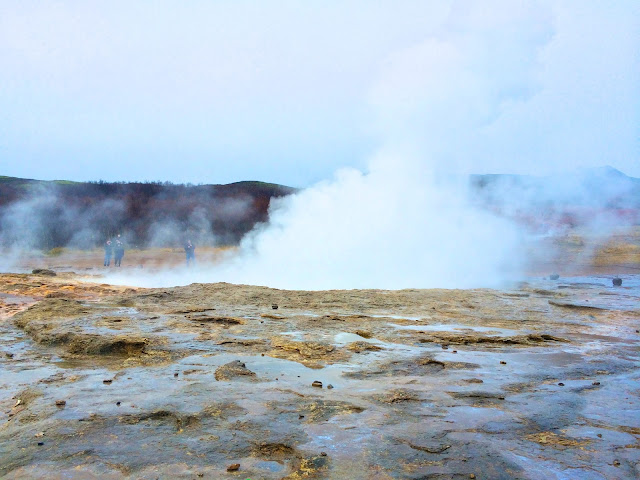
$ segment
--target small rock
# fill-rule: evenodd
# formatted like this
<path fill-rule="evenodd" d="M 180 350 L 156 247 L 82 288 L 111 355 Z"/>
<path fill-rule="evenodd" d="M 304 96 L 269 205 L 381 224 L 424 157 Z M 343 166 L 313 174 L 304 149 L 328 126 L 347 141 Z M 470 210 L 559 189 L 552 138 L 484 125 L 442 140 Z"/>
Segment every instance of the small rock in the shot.
<path fill-rule="evenodd" d="M 277 304 L 272 304 L 272 308 L 273 310 L 277 310 L 279 308 Z"/>
<path fill-rule="evenodd" d="M 317 387 L 322 388 L 323 385 L 322 382 L 315 380 L 317 381 L 313 381 L 312 385 L 313 387 Z"/>
<path fill-rule="evenodd" d="M 505 365 L 508 363 L 504 361 L 500 361 L 500 364 Z"/>
<path fill-rule="evenodd" d="M 32 274 L 35 274 L 49 276 L 57 276 L 57 275 L 54 271 L 49 269 L 44 269 L 39 268 L 32 270 Z"/>
<path fill-rule="evenodd" d="M 66 405 L 66 401 L 64 400 L 56 400 L 55 403 L 55 405 L 61 407 Z"/>
<path fill-rule="evenodd" d="M 323 456 L 327 456 L 327 453 L 325 452 L 321 452 L 320 455 Z"/>
<path fill-rule="evenodd" d="M 197 473 L 196 475 L 199 477 L 203 477 L 205 475 L 202 473 Z"/>
<path fill-rule="evenodd" d="M 240 466 L 240 464 L 232 464 L 227 467 L 227 471 L 235 471 L 239 470 Z"/>
<path fill-rule="evenodd" d="M 328 389 L 332 389 L 334 388 L 332 384 L 328 384 L 326 388 Z"/>
<path fill-rule="evenodd" d="M 452 351 L 453 354 L 457 354 L 457 351 L 455 350 Z"/>
<path fill-rule="evenodd" d="M 617 459 L 613 461 L 613 465 L 617 467 L 617 466 L 621 466 L 619 465 L 621 464 L 619 460 L 618 461 Z"/>
<path fill-rule="evenodd" d="M 38 442 L 37 445 L 39 446 L 43 446 L 44 444 L 44 442 Z"/>
<path fill-rule="evenodd" d="M 44 436 L 44 432 L 39 432 L 34 435 L 37 438 L 43 437 Z"/>
<path fill-rule="evenodd" d="M 447 345 L 442 345 L 442 349 L 446 349 L 444 350 L 448 349 L 448 346 Z"/>
<path fill-rule="evenodd" d="M 362 330 L 356 330 L 354 333 L 359 336 L 367 339 L 372 337 L 372 333 L 368 331 Z"/>
<path fill-rule="evenodd" d="M 548 277 L 552 280 L 556 280 L 559 279 L 559 274 L 552 274 Z"/>
<path fill-rule="evenodd" d="M 615 286 L 621 286 L 622 284 L 622 279 L 618 277 L 616 277 L 612 279 L 612 284 Z"/>
<path fill-rule="evenodd" d="M 115 403 L 117 404 L 115 405 L 120 406 L 121 404 L 121 402 L 119 401 Z"/>
<path fill-rule="evenodd" d="M 602 438 L 602 434 L 597 434 L 597 436 L 598 438 Z"/>
<path fill-rule="evenodd" d="M 600 383 L 601 382 L 595 381 L 591 384 L 594 385 L 600 385 Z"/>
<path fill-rule="evenodd" d="M 106 379 L 102 381 L 104 382 L 102 383 L 106 384 L 110 384 L 114 381 L 111 379 Z"/>
<path fill-rule="evenodd" d="M 5 356 L 10 359 L 14 357 L 14 354 L 12 353 L 5 353 Z"/>
<path fill-rule="evenodd" d="M 299 415 L 299 419 L 302 419 L 306 416 L 303 415 Z"/>
<path fill-rule="evenodd" d="M 470 479 L 474 479 L 477 477 L 473 474 L 470 474 L 469 477 Z"/>
<path fill-rule="evenodd" d="M 564 386 L 565 384 L 561 382 L 560 383 L 559 381 L 558 386 Z"/>
<path fill-rule="evenodd" d="M 256 374 L 247 368 L 245 364 L 238 360 L 235 360 L 219 367 L 215 370 L 214 376 L 217 381 L 227 381 L 241 377 L 255 380 Z"/>

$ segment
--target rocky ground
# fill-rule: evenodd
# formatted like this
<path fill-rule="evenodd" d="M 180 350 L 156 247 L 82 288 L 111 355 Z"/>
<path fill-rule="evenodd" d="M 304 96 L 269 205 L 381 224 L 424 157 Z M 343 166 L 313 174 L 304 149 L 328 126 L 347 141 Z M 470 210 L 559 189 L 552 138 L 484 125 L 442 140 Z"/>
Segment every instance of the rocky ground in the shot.
<path fill-rule="evenodd" d="M 44 271 L 37 274 L 0 274 L 0 477 L 10 479 L 40 478 L 231 479 L 624 479 L 640 477 L 640 276 L 626 273 L 622 287 L 612 286 L 610 277 L 539 278 L 506 290 L 364 290 L 304 292 L 225 284 L 193 284 L 182 288 L 144 289 L 91 283 L 76 274 Z"/>

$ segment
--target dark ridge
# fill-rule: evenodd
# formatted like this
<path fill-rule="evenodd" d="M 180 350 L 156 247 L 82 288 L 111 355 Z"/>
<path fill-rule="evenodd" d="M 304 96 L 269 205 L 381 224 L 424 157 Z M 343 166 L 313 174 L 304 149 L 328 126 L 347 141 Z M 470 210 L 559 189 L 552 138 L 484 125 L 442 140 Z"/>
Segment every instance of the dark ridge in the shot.
<path fill-rule="evenodd" d="M 129 247 L 145 247 L 152 240 L 154 223 L 162 222 L 172 226 L 172 230 L 183 236 L 191 236 L 195 241 L 215 237 L 217 244 L 234 245 L 259 223 L 268 221 L 268 212 L 271 199 L 295 193 L 296 189 L 281 185 L 256 181 L 245 181 L 222 185 L 188 185 L 165 182 L 76 182 L 60 180 L 47 181 L 0 176 L 0 246 L 25 245 L 46 250 L 71 244 L 81 248 L 92 248 L 103 244 L 106 238 L 122 233 Z M 12 227 L 11 218 L 21 217 L 21 222 L 29 224 L 27 238 L 20 238 L 26 234 Z"/>

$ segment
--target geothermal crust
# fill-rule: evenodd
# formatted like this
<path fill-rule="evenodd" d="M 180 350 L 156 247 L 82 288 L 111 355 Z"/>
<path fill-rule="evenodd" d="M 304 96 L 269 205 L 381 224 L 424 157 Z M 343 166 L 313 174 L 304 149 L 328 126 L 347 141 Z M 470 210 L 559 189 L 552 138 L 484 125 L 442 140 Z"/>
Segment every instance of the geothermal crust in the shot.
<path fill-rule="evenodd" d="M 637 286 L 615 288 L 608 284 L 542 280 L 509 290 L 293 291 L 225 284 L 203 284 L 161 289 L 139 289 L 84 283 L 73 274 L 0 276 L 0 477 L 9 479 L 54 478 L 371 479 L 482 478 L 500 479 L 579 478 L 637 478 L 640 474 L 640 348 L 640 292 Z"/>

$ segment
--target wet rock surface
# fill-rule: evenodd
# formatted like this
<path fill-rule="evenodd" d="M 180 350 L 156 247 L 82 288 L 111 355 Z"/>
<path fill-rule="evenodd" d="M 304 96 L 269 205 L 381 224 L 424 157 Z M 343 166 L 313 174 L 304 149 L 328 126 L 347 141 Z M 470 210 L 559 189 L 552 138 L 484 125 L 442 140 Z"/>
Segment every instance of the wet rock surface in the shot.
<path fill-rule="evenodd" d="M 640 433 L 639 366 L 640 288 L 627 276 L 624 287 L 613 287 L 610 280 L 574 282 L 563 274 L 562 282 L 522 284 L 517 290 L 288 291 L 226 284 L 196 284 L 184 287 L 145 290 L 86 283 L 70 274 L 0 276 L 0 478 L 47 478 L 54 470 L 60 478 L 363 479 L 486 478 L 499 479 L 578 478 L 636 478 L 640 469 Z"/>
<path fill-rule="evenodd" d="M 224 365 L 216 369 L 214 375 L 216 380 L 220 381 L 225 380 L 231 380 L 235 378 L 242 377 L 246 377 L 253 378 L 257 375 L 247 368 L 245 364 L 238 360 L 235 360 Z"/>

